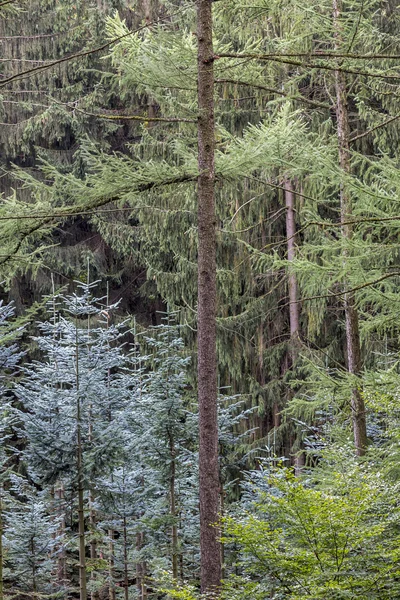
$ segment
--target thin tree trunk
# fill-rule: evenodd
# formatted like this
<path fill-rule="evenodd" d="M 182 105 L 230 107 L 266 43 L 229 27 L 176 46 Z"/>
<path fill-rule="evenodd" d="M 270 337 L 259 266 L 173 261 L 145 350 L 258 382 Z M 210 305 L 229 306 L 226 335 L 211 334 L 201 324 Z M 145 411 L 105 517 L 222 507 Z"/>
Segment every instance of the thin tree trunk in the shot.
<path fill-rule="evenodd" d="M 31 538 L 30 549 L 32 557 L 32 592 L 33 590 L 35 597 L 36 595 L 37 589 L 36 572 L 35 551 L 35 546 L 34 539 L 33 537 Z"/>
<path fill-rule="evenodd" d="M 66 561 L 65 550 L 62 542 L 62 548 L 59 552 L 58 558 L 57 579 L 59 584 L 64 584 L 65 586 L 67 576 L 66 569 Z M 61 539 L 63 539 L 65 531 L 65 514 L 63 509 L 64 499 L 64 487 L 61 482 L 58 492 L 59 505 L 58 510 L 60 518 L 60 530 Z"/>
<path fill-rule="evenodd" d="M 124 594 L 125 600 L 129 600 L 129 584 L 128 561 L 128 552 L 127 529 L 127 520 L 125 515 L 123 521 L 123 539 L 124 547 L 123 551 L 124 557 Z"/>
<path fill-rule="evenodd" d="M 292 272 L 289 264 L 288 288 L 289 296 L 289 312 L 290 342 L 289 359 L 291 367 L 295 362 L 299 351 L 300 319 L 299 292 L 296 274 Z M 287 254 L 288 262 L 290 263 L 294 261 L 296 257 L 296 236 L 295 205 L 294 199 L 295 199 L 293 183 L 290 179 L 285 179 L 284 184 L 284 188 L 286 212 L 286 222 Z M 304 452 L 292 450 L 292 457 L 294 455 L 294 467 L 296 476 L 300 475 L 304 462 Z"/>
<path fill-rule="evenodd" d="M 136 567 L 137 577 L 137 585 L 139 597 L 140 600 L 144 600 L 147 596 L 147 588 L 145 579 L 146 575 L 146 562 L 138 562 Z M 143 532 L 138 532 L 136 536 L 136 549 L 139 550 L 143 547 L 144 541 L 144 536 Z"/>
<path fill-rule="evenodd" d="M 116 594 L 114 580 L 114 541 L 113 543 L 114 537 L 114 531 L 110 529 L 108 533 L 109 537 L 109 594 L 109 600 L 116 600 Z"/>
<path fill-rule="evenodd" d="M 336 69 L 335 76 L 337 130 L 339 151 L 339 163 L 344 175 L 349 175 L 351 171 L 349 136 L 350 132 L 349 123 L 345 74 Z M 347 293 L 344 297 L 344 305 L 346 328 L 347 356 L 348 370 L 352 375 L 359 376 L 361 372 L 361 354 L 358 315 L 355 303 L 355 293 Z M 367 443 L 365 406 L 362 394 L 358 387 L 353 387 L 352 392 L 352 397 L 351 401 L 353 429 L 355 446 L 357 455 L 361 456 L 365 454 Z M 350 194 L 345 180 L 341 185 L 340 196 L 340 201 L 342 232 L 345 242 L 349 241 L 352 236 L 352 226 L 346 223 L 352 218 L 352 206 Z M 342 11 L 342 0 L 333 0 L 333 18 L 335 34 L 335 50 L 340 51 L 341 45 L 341 30 L 339 21 Z M 345 263 L 349 252 L 345 249 L 343 253 L 343 258 Z"/>
<path fill-rule="evenodd" d="M 182 550 L 179 554 L 179 560 L 180 578 L 182 584 L 184 581 L 184 560 L 183 553 Z M 182 516 L 180 512 L 180 528 L 182 532 Z"/>
<path fill-rule="evenodd" d="M 296 256 L 296 228 L 295 217 L 294 194 L 293 184 L 291 180 L 286 179 L 284 184 L 285 190 L 286 220 L 287 252 L 287 256 L 289 263 L 294 261 Z M 298 299 L 298 288 L 297 279 L 295 273 L 289 272 L 288 282 L 289 296 L 289 308 L 290 330 L 291 343 L 295 345 L 300 332 L 299 317 L 300 315 Z M 291 352 L 293 361 L 294 347 Z"/>
<path fill-rule="evenodd" d="M 176 521 L 176 508 L 175 485 L 176 470 L 175 451 L 173 436 L 169 433 L 170 455 L 171 462 L 170 475 L 170 512 L 172 519 L 171 537 L 172 555 L 172 574 L 174 579 L 178 580 L 178 529 Z"/>
<path fill-rule="evenodd" d="M 225 492 L 223 483 L 221 480 L 220 485 L 220 511 L 221 519 L 223 519 L 225 515 Z M 221 578 L 224 579 L 225 577 L 225 547 L 224 543 L 221 543 Z M 220 532 L 222 538 L 224 533 L 223 524 L 221 524 Z"/>
<path fill-rule="evenodd" d="M 221 578 L 221 563 L 219 533 L 216 524 L 218 520 L 219 500 L 218 433 L 217 418 L 216 334 L 216 248 L 215 179 L 214 154 L 215 142 L 213 48 L 212 17 L 212 0 L 197 0 L 198 72 L 198 104 L 199 108 L 198 129 L 198 166 L 199 170 L 198 185 L 198 391 L 199 413 L 199 484 L 200 506 L 200 572 L 202 593 L 219 589 Z"/>
<path fill-rule="evenodd" d="M 116 593 L 114 579 L 114 532 L 111 528 L 108 533 L 109 539 L 109 559 L 108 563 L 109 585 L 109 600 L 116 600 Z M 111 374 L 111 370 L 112 369 L 108 368 L 107 373 L 107 392 L 108 408 L 107 406 L 108 414 L 108 420 L 110 424 L 112 421 L 112 408 L 110 402 L 109 394 Z M 106 300 L 107 312 L 107 331 L 110 327 L 110 314 L 108 309 L 109 307 L 109 283 L 107 280 L 107 291 Z M 126 540 L 124 536 L 124 544 Z"/>
<path fill-rule="evenodd" d="M 3 572 L 3 564 L 4 560 L 3 553 L 3 536 L 4 532 L 3 515 L 3 488 L 0 484 L 0 600 L 4 600 L 4 595 Z"/>
<path fill-rule="evenodd" d="M 80 600 L 87 600 L 86 564 L 85 549 L 85 534 L 84 511 L 84 491 L 83 468 L 82 445 L 81 422 L 81 405 L 79 389 L 79 362 L 78 339 L 78 327 L 76 323 L 76 381 L 76 392 L 77 396 L 76 405 L 77 433 L 77 468 L 78 490 L 78 526 L 79 548 L 79 578 Z"/>
<path fill-rule="evenodd" d="M 95 512 L 93 507 L 94 503 L 94 497 L 93 492 L 91 489 L 89 492 L 89 516 L 91 533 L 90 546 L 90 557 L 93 565 L 97 558 L 97 544 L 96 540 L 94 536 L 95 535 L 96 523 Z M 98 600 L 98 593 L 92 590 L 91 595 L 91 600 Z M 96 579 L 95 571 L 93 570 L 90 576 L 92 582 L 94 582 Z M 91 428 L 89 434 L 91 437 Z"/>

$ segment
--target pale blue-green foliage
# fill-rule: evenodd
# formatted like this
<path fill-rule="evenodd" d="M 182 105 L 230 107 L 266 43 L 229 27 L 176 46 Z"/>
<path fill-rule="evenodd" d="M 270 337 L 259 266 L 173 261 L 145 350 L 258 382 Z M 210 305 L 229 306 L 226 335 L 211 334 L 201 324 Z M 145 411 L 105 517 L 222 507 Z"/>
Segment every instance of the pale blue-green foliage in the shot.
<path fill-rule="evenodd" d="M 130 573 L 137 561 L 146 561 L 149 573 L 158 578 L 163 572 L 171 570 L 171 529 L 174 524 L 178 529 L 178 552 L 185 577 L 196 579 L 198 575 L 199 557 L 198 466 L 198 412 L 193 392 L 188 381 L 189 356 L 180 336 L 180 327 L 174 323 L 174 315 L 169 315 L 161 325 L 137 334 L 135 352 L 135 370 L 133 374 L 139 383 L 120 421 L 124 443 L 118 466 L 114 467 L 108 476 L 96 480 L 96 507 L 103 516 L 99 526 L 106 532 L 113 530 L 120 534 L 113 544 L 116 570 L 122 570 L 124 558 L 124 529 L 127 537 Z M 251 411 L 244 411 L 239 398 L 221 394 L 219 398 L 219 433 L 221 473 L 222 483 L 228 484 L 232 473 L 237 474 L 240 463 L 236 453 L 245 436 L 234 432 Z M 175 498 L 175 516 L 171 512 L 172 484 Z M 143 534 L 139 548 L 136 543 L 136 534 Z"/>
<path fill-rule="evenodd" d="M 14 594 L 19 590 L 37 593 L 56 593 L 60 590 L 60 586 L 54 583 L 54 563 L 57 552 L 61 550 L 65 540 L 60 533 L 60 518 L 55 515 L 49 515 L 46 493 L 40 492 L 19 476 L 11 475 L 11 490 L 14 500 L 12 508 L 6 508 L 4 515 L 5 534 L 4 538 L 5 558 L 5 578 L 14 585 Z"/>
<path fill-rule="evenodd" d="M 18 412 L 28 441 L 25 455 L 32 478 L 45 482 L 54 482 L 65 477 L 73 481 L 76 475 L 76 446 L 78 403 L 80 410 L 80 421 L 83 443 L 84 471 L 87 484 L 94 476 L 108 471 L 120 452 L 122 431 L 117 424 L 119 415 L 128 402 L 135 381 L 123 379 L 122 374 L 129 362 L 123 352 L 123 326 L 108 325 L 107 320 L 114 308 L 91 296 L 93 287 L 85 284 L 81 292 L 61 299 L 61 306 L 50 307 L 54 312 L 52 320 L 38 325 L 41 335 L 34 338 L 42 357 L 24 368 L 24 379 L 16 388 L 16 394 L 26 410 Z"/>
<path fill-rule="evenodd" d="M 171 321 L 149 331 L 141 338 L 146 355 L 139 359 L 146 371 L 141 375 L 140 391 L 135 400 L 131 417 L 128 421 L 132 434 L 131 451 L 139 482 L 138 489 L 137 514 L 140 518 L 145 532 L 146 547 L 141 550 L 141 555 L 152 561 L 154 569 L 170 568 L 170 532 L 173 522 L 178 526 L 179 550 L 182 554 L 186 569 L 192 570 L 197 568 L 191 555 L 198 539 L 197 476 L 197 419 L 193 404 L 194 400 L 188 389 L 187 372 L 190 360 L 186 353 L 177 326 L 173 324 L 173 316 Z M 170 511 L 172 474 L 175 478 L 174 489 L 177 514 L 172 515 Z"/>

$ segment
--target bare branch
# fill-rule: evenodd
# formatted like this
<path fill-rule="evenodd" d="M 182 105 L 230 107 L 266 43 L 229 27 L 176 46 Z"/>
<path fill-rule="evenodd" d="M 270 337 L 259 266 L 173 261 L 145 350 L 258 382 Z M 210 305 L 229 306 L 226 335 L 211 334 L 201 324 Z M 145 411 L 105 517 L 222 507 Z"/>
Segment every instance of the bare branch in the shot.
<path fill-rule="evenodd" d="M 382 123 L 377 125 L 370 129 L 350 139 L 349 142 L 351 143 L 355 142 L 355 141 L 363 138 L 373 132 L 391 123 L 400 118 L 400 114 L 398 114 L 392 117 L 391 117 Z"/>
<path fill-rule="evenodd" d="M 287 59 L 281 56 L 266 54 L 232 53 L 223 53 L 214 56 L 214 60 L 222 58 L 228 58 L 241 59 L 245 58 L 259 60 L 263 60 L 313 69 L 322 69 L 335 72 L 341 72 L 349 74 L 358 75 L 375 78 L 391 80 L 400 80 L 400 75 L 387 75 L 383 73 L 356 70 L 347 68 L 342 66 L 334 65 L 310 63 L 305 61 L 297 61 L 293 59 Z"/>
<path fill-rule="evenodd" d="M 297 100 L 317 107 L 324 108 L 331 108 L 330 104 L 311 100 L 304 97 L 300 95 L 293 95 L 286 92 L 278 89 L 239 80 L 231 79 L 225 79 L 216 79 L 214 83 L 220 84 L 224 83 L 228 83 L 250 87 L 286 97 L 290 99 Z"/>

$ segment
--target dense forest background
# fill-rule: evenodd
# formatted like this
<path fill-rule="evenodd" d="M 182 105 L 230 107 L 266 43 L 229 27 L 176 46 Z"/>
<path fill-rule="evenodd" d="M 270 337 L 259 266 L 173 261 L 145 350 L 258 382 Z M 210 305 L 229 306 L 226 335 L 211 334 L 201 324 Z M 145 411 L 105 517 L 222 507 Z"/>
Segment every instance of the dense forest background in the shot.
<path fill-rule="evenodd" d="M 219 597 L 228 599 L 392 599 L 400 597 L 399 438 L 400 213 L 399 209 L 400 13 L 394 0 L 324 0 L 299 3 L 295 0 L 116 0 L 0 0 L 0 268 L 2 281 L 0 315 L 0 600 L 39 598 L 94 600 Z"/>

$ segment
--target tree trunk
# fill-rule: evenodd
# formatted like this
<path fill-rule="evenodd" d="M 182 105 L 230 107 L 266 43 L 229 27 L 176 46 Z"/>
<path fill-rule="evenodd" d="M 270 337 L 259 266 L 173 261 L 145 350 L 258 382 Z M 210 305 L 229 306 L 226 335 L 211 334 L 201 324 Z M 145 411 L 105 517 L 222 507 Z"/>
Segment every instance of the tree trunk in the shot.
<path fill-rule="evenodd" d="M 123 522 L 123 539 L 124 547 L 123 551 L 124 557 L 124 596 L 125 600 L 129 600 L 129 584 L 128 561 L 128 551 L 127 528 L 127 519 L 124 515 Z"/>
<path fill-rule="evenodd" d="M 199 413 L 199 484 L 200 506 L 200 572 L 202 592 L 217 590 L 220 586 L 221 574 L 221 563 L 219 533 L 216 524 L 218 520 L 219 500 L 218 433 L 217 418 L 216 334 L 216 237 L 214 148 L 215 144 L 213 51 L 212 16 L 212 0 L 197 0 L 198 72 L 198 166 L 199 170 L 198 183 L 198 391 Z"/>
<path fill-rule="evenodd" d="M 139 600 L 145 600 L 147 597 L 146 574 L 146 562 L 138 562 L 136 566 L 138 595 Z M 144 536 L 143 532 L 138 532 L 136 535 L 136 549 L 139 550 L 143 547 L 144 541 Z"/>
<path fill-rule="evenodd" d="M 34 596 L 36 596 L 37 588 L 36 573 L 37 569 L 36 566 L 36 552 L 34 538 L 32 537 L 30 541 L 30 548 L 32 559 L 32 590 L 34 594 Z"/>
<path fill-rule="evenodd" d="M 172 573 L 174 580 L 178 581 L 178 529 L 176 519 L 176 504 L 175 483 L 176 471 L 175 450 L 173 437 L 169 433 L 170 455 L 171 464 L 170 473 L 170 513 L 173 521 L 171 531 L 172 569 Z"/>
<path fill-rule="evenodd" d="M 85 534 L 84 511 L 84 491 L 83 468 L 81 421 L 81 404 L 79 388 L 79 362 L 78 339 L 78 326 L 76 322 L 76 346 L 75 350 L 76 368 L 76 409 L 77 431 L 77 469 L 78 491 L 78 526 L 79 548 L 79 578 L 80 600 L 87 600 L 86 564 L 85 549 Z"/>
<path fill-rule="evenodd" d="M 116 594 L 114 580 L 114 531 L 110 529 L 108 533 L 109 537 L 109 594 L 109 600 L 116 600 Z"/>
<path fill-rule="evenodd" d="M 3 489 L 1 484 L 0 486 L 0 600 L 4 600 L 3 573 L 3 560 L 4 562 L 3 553 L 3 535 L 4 531 L 3 518 L 3 497 L 2 499 Z"/>
<path fill-rule="evenodd" d="M 293 182 L 287 179 L 284 184 L 285 190 L 286 220 L 287 252 L 287 256 L 289 263 L 294 261 L 296 254 L 296 231 Z M 289 308 L 290 330 L 291 343 L 295 345 L 300 332 L 299 319 L 300 313 L 298 299 L 298 288 L 297 279 L 295 273 L 289 271 L 288 283 L 289 299 Z M 291 359 L 293 363 L 294 358 L 295 348 L 291 350 Z"/>
<path fill-rule="evenodd" d="M 93 492 L 91 489 L 89 492 L 89 516 L 91 533 L 90 546 L 90 557 L 93 565 L 97 558 L 97 543 L 95 538 L 96 522 L 95 512 L 93 507 L 94 503 L 94 497 Z M 91 600 L 98 600 L 98 593 L 92 590 L 91 595 Z M 95 582 L 96 578 L 95 570 L 93 570 L 90 575 L 91 582 Z"/>
<path fill-rule="evenodd" d="M 298 355 L 299 348 L 300 320 L 299 292 L 296 274 L 292 271 L 289 263 L 288 286 L 289 298 L 289 318 L 290 334 L 289 367 L 292 367 L 295 362 Z M 296 256 L 296 230 L 294 192 L 293 182 L 289 179 L 285 179 L 284 184 L 285 191 L 286 221 L 287 253 L 288 263 L 294 262 Z M 304 453 L 300 450 L 292 450 L 293 461 L 296 476 L 300 475 L 304 462 Z M 294 396 L 291 391 L 290 397 Z"/>
<path fill-rule="evenodd" d="M 336 109 L 338 145 L 339 151 L 339 163 L 344 175 L 349 175 L 351 171 L 349 136 L 350 132 L 347 103 L 347 95 L 345 75 L 341 70 L 335 70 Z M 358 315 L 355 303 L 355 294 L 350 292 L 344 295 L 344 305 L 346 328 L 347 356 L 348 370 L 352 375 L 359 376 L 361 372 L 361 356 Z M 351 404 L 354 439 L 357 456 L 361 456 L 365 454 L 367 443 L 365 408 L 362 392 L 355 386 L 352 390 Z M 343 180 L 340 192 L 340 204 L 342 232 L 345 242 L 352 238 L 352 225 L 346 224 L 352 218 L 352 206 L 351 199 L 347 184 Z M 339 21 L 342 10 L 342 0 L 333 0 L 333 19 L 335 35 L 335 51 L 341 51 L 341 30 Z M 349 252 L 346 248 L 343 252 L 343 259 L 345 263 Z"/>
<path fill-rule="evenodd" d="M 57 581 L 61 585 L 65 585 L 67 579 L 65 550 L 62 542 L 61 541 L 62 546 L 58 553 Z M 59 532 L 61 536 L 61 539 L 63 539 L 65 532 L 66 525 L 65 521 L 64 500 L 64 486 L 61 482 L 58 491 L 58 498 L 59 502 L 58 511 L 60 519 L 60 527 Z"/>
<path fill-rule="evenodd" d="M 77 447 L 78 458 L 77 462 L 78 466 L 78 524 L 79 546 L 79 574 L 80 596 L 80 600 L 87 600 L 86 571 L 85 544 L 84 504 L 83 473 L 82 460 L 81 424 L 78 421 L 77 442 L 78 449 Z"/>

